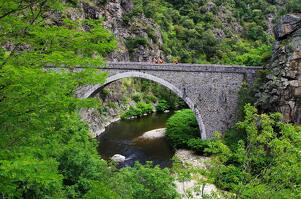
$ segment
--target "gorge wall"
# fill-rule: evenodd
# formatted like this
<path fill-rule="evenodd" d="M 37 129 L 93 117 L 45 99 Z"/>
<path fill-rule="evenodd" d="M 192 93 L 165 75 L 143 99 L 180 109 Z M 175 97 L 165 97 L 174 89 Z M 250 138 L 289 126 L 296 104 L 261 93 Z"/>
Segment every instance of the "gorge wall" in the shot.
<path fill-rule="evenodd" d="M 72 9 L 67 10 L 71 19 L 104 19 L 104 26 L 112 32 L 117 40 L 118 46 L 115 52 L 111 53 L 107 58 L 111 61 L 132 61 L 143 62 L 152 61 L 154 57 L 165 57 L 161 49 L 163 42 L 160 31 L 160 27 L 151 19 L 141 15 L 138 17 L 132 17 L 130 23 L 127 22 L 125 18 L 126 13 L 133 9 L 133 2 L 130 0 L 113 0 L 102 2 L 104 1 L 95 1 L 92 0 L 88 1 L 81 1 Z"/>
<path fill-rule="evenodd" d="M 290 14 L 282 17 L 279 22 L 274 28 L 274 32 L 276 40 L 273 50 L 273 56 L 270 64 L 265 68 L 268 70 L 267 81 L 260 90 L 259 97 L 257 104 L 263 111 L 282 112 L 285 122 L 291 122 L 297 124 L 301 123 L 301 14 Z"/>

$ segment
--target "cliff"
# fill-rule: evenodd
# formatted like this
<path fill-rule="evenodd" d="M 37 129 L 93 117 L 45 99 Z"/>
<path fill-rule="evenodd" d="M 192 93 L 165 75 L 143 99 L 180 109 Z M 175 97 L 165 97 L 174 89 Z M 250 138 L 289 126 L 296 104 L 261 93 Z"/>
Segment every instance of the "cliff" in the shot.
<path fill-rule="evenodd" d="M 274 31 L 276 41 L 273 48 L 273 54 L 271 63 L 265 67 L 269 74 L 266 77 L 267 81 L 260 90 L 259 97 L 257 104 L 263 111 L 276 111 L 282 113 L 286 122 L 291 122 L 297 124 L 301 123 L 301 14 L 290 14 L 282 17 L 277 25 L 275 26 Z"/>
<path fill-rule="evenodd" d="M 135 61 L 142 62 L 151 61 L 155 58 L 162 57 L 164 56 L 161 50 L 162 44 L 163 43 L 159 26 L 151 19 L 146 17 L 142 14 L 131 19 L 129 24 L 126 19 L 126 14 L 133 9 L 133 1 L 124 0 L 96 1 L 90 0 L 88 1 L 79 1 L 75 7 L 67 11 L 70 18 L 73 19 L 103 19 L 105 27 L 113 33 L 118 42 L 118 48 L 108 56 L 108 59 L 112 61 Z"/>

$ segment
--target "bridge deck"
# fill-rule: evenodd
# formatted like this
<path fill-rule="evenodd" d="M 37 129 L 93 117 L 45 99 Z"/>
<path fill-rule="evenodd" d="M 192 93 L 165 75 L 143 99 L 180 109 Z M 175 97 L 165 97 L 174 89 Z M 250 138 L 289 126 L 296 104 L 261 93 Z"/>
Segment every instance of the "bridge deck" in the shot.
<path fill-rule="evenodd" d="M 159 64 L 143 62 L 109 62 L 104 66 L 98 68 L 109 69 L 131 70 L 144 70 L 165 71 L 171 71 L 192 72 L 212 72 L 233 73 L 254 73 L 259 70 L 263 69 L 263 67 L 255 66 L 250 66 L 228 65 L 206 64 L 182 64 L 184 63 L 175 64 L 167 63 L 163 64 Z"/>

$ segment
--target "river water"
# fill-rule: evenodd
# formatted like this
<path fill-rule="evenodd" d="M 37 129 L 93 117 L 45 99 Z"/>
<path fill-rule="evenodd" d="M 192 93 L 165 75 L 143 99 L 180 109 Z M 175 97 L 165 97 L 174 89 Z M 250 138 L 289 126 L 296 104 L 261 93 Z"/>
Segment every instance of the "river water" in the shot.
<path fill-rule="evenodd" d="M 160 128 L 164 128 L 167 120 L 173 113 L 154 113 L 154 114 L 137 119 L 131 120 L 123 120 L 113 123 L 107 127 L 104 133 L 97 137 L 99 144 L 98 150 L 100 155 L 103 159 L 108 160 L 115 154 L 120 154 L 126 157 L 126 161 L 120 166 L 132 166 L 136 160 L 143 164 L 147 161 L 153 161 L 154 164 L 158 165 L 163 168 L 166 167 L 170 167 L 172 163 L 171 159 L 175 153 L 172 149 L 168 144 L 165 138 L 160 138 L 152 140 L 146 140 L 142 142 L 137 142 L 136 139 L 143 134 L 148 131 Z"/>

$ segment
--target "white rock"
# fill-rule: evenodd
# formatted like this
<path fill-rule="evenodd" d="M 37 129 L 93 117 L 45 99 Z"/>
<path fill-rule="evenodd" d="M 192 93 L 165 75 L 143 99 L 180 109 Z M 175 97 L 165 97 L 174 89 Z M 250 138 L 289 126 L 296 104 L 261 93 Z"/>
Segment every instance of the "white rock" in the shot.
<path fill-rule="evenodd" d="M 156 139 L 161 138 L 165 136 L 165 128 L 159 128 L 161 129 L 157 129 L 146 132 L 141 136 L 138 137 L 137 140 L 144 140 L 151 139 L 149 140 L 153 139 Z"/>
<path fill-rule="evenodd" d="M 126 159 L 126 157 L 122 155 L 118 154 L 115 154 L 115 155 L 111 157 L 111 160 L 115 162 L 120 163 L 124 162 Z"/>

